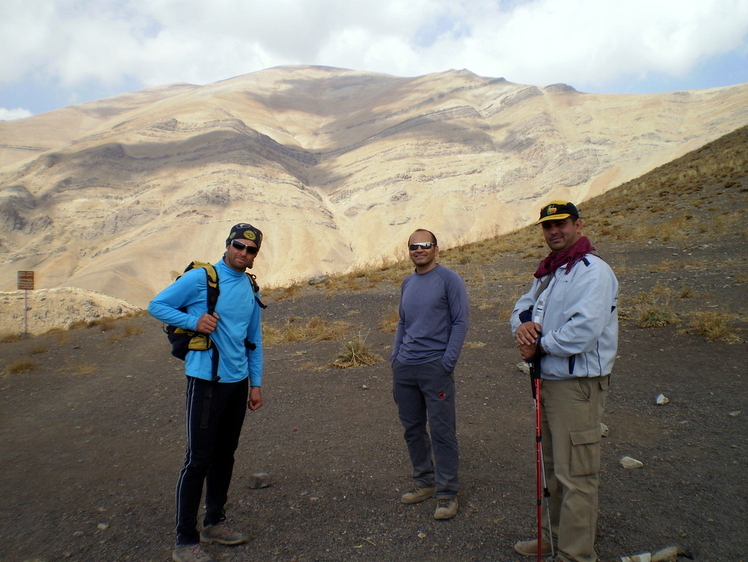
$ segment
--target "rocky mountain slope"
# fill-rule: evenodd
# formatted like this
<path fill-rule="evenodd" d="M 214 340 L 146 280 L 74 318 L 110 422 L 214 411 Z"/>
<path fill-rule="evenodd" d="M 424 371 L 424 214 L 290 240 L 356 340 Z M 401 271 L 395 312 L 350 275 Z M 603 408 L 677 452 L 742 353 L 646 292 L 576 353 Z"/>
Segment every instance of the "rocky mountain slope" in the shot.
<path fill-rule="evenodd" d="M 664 260 L 656 266 L 663 280 L 679 281 L 688 287 L 687 279 L 693 272 L 702 277 L 701 269 L 710 271 L 716 288 L 723 282 L 745 284 L 748 279 L 740 270 L 746 266 L 745 238 L 748 233 L 745 228 L 748 212 L 748 125 L 683 156 L 587 201 L 581 207 L 587 234 L 606 245 L 623 242 L 639 253 L 644 248 L 661 256 Z M 113 317 L 137 314 L 138 309 L 125 301 L 76 287 L 0 293 L 0 341 L 16 338 L 20 333 L 43 334 L 72 326 L 97 325 Z M 460 268 L 468 281 L 498 281 L 486 291 L 490 301 L 479 306 L 490 306 L 506 288 L 505 281 L 514 279 L 511 267 L 518 252 L 525 258 L 543 258 L 547 250 L 533 225 L 511 233 L 456 247 L 441 253 L 443 259 L 456 254 L 447 264 Z M 299 283 L 288 287 L 263 290 L 263 299 L 283 300 L 301 295 L 304 286 L 329 291 L 355 291 L 389 280 L 395 295 L 401 279 L 411 270 L 410 260 L 405 259 L 383 267 L 364 269 L 332 277 L 318 283 Z M 720 308 L 745 318 L 746 300 L 743 293 L 733 291 L 729 300 L 717 299 Z M 635 260 L 617 264 L 619 274 L 627 269 L 636 278 L 644 278 L 647 266 Z M 658 307 L 673 299 L 669 289 L 639 303 Z M 685 302 L 695 295 L 694 289 L 680 289 Z M 634 292 L 653 288 L 637 282 Z M 699 296 L 699 302 L 713 308 L 704 294 Z M 511 301 L 520 295 L 510 294 L 504 296 Z M 686 252 L 678 264 L 678 251 Z M 719 240 L 721 251 L 716 249 L 715 240 Z"/>
<path fill-rule="evenodd" d="M 71 287 L 96 291 L 142 306 L 192 259 L 216 260 L 231 224 L 248 219 L 267 233 L 257 268 L 266 284 L 281 285 L 319 273 L 338 272 L 404 257 L 403 240 L 417 226 L 441 232 L 441 246 L 448 247 L 511 231 L 532 221 L 539 201 L 564 196 L 581 202 L 649 171 L 748 123 L 748 85 L 654 95 L 592 95 L 561 85 L 538 88 L 459 71 L 407 78 L 321 67 L 279 67 L 204 86 L 183 84 L 149 89 L 0 125 L 0 290 L 15 290 L 17 270 L 35 270 L 38 288 Z"/>

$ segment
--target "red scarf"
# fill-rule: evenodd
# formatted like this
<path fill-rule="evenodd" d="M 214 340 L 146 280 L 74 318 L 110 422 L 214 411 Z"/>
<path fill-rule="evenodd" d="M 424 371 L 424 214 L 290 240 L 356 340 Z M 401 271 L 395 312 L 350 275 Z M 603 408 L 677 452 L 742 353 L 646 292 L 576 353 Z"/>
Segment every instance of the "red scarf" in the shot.
<path fill-rule="evenodd" d="M 537 278 L 541 278 L 556 271 L 560 267 L 567 264 L 566 274 L 569 274 L 574 264 L 583 259 L 585 255 L 595 252 L 595 248 L 590 243 L 587 237 L 583 236 L 571 247 L 559 252 L 551 252 L 546 258 L 541 261 L 539 266 L 534 275 Z"/>

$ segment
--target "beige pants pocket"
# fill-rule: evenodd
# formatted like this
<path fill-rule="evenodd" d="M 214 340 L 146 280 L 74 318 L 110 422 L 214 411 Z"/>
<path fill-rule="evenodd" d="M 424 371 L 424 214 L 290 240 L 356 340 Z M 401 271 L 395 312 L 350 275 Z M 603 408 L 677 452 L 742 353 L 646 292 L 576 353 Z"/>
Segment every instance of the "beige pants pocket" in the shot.
<path fill-rule="evenodd" d="M 570 474 L 572 476 L 583 476 L 595 474 L 599 471 L 600 461 L 600 448 L 599 443 L 601 439 L 601 430 L 599 425 L 590 429 L 571 432 L 571 438 L 572 444 Z"/>

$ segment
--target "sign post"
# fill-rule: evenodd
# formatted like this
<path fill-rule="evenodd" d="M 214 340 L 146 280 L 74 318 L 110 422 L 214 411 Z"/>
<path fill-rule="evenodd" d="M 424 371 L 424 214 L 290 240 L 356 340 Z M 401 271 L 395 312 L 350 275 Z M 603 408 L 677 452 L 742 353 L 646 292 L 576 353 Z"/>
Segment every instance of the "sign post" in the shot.
<path fill-rule="evenodd" d="M 34 271 L 17 271 L 17 286 L 18 290 L 25 290 L 24 299 L 24 335 L 28 334 L 28 290 L 34 290 Z"/>

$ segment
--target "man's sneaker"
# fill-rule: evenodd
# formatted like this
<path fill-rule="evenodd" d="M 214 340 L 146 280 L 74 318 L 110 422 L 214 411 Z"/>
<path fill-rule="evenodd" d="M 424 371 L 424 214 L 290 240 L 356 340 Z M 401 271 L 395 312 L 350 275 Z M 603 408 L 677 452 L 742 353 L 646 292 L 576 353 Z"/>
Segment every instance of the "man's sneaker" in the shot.
<path fill-rule="evenodd" d="M 196 544 L 180 545 L 175 548 L 172 554 L 173 561 L 178 562 L 212 562 L 213 559 L 205 552 L 201 548 L 199 544 L 195 543 Z"/>
<path fill-rule="evenodd" d="M 236 545 L 248 542 L 249 538 L 243 534 L 232 530 L 223 522 L 218 524 L 206 526 L 200 533 L 200 540 L 204 543 L 216 543 L 224 545 Z"/>
<path fill-rule="evenodd" d="M 532 540 L 518 542 L 514 545 L 514 549 L 520 554 L 526 556 L 537 556 L 538 550 L 537 539 Z M 544 540 L 542 544 L 542 556 L 548 556 L 552 554 L 551 544 L 547 541 Z"/>
<path fill-rule="evenodd" d="M 458 508 L 458 502 L 456 498 L 439 498 L 437 501 L 437 507 L 434 514 L 434 519 L 443 520 L 453 518 L 457 514 Z"/>
<path fill-rule="evenodd" d="M 418 503 L 430 498 L 434 495 L 435 488 L 433 486 L 429 487 L 424 487 L 417 485 L 416 486 L 413 491 L 404 494 L 401 498 L 401 502 L 404 504 L 413 504 Z"/>

